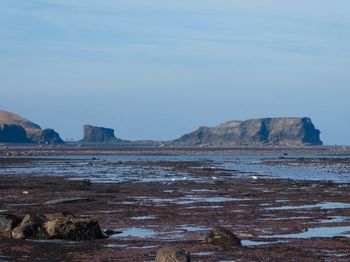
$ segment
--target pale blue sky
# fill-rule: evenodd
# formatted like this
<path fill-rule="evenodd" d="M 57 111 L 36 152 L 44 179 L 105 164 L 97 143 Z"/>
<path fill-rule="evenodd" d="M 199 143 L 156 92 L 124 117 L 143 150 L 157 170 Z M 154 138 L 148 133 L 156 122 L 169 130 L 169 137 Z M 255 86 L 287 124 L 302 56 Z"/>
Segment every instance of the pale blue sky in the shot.
<path fill-rule="evenodd" d="M 202 125 L 213 126 L 225 121 L 261 117 L 296 116 L 310 116 L 317 127 L 322 131 L 321 138 L 327 144 L 350 144 L 350 85 L 350 0 L 295 0 L 291 1 L 271 0 L 201 0 L 173 1 L 161 0 L 151 1 L 45 0 L 0 0 L 0 108 L 20 114 L 45 127 L 57 129 L 63 138 L 82 138 L 82 124 L 87 123 L 115 128 L 117 136 L 126 139 L 173 139 Z"/>

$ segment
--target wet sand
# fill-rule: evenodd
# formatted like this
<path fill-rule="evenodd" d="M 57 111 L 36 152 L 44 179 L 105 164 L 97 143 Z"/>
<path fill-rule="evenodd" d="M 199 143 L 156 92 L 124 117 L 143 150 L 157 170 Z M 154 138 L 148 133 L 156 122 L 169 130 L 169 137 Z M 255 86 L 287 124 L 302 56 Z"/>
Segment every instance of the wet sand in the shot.
<path fill-rule="evenodd" d="M 153 161 L 149 162 L 127 163 L 128 166 L 135 164 L 135 168 L 144 167 L 164 167 L 179 175 L 179 179 L 163 182 L 141 181 L 117 183 L 93 183 L 89 185 L 70 179 L 75 178 L 74 174 L 61 176 L 50 174 L 1 175 L 0 192 L 0 211 L 19 215 L 68 211 L 81 215 L 95 216 L 103 228 L 122 232 L 107 239 L 85 242 L 16 240 L 0 239 L 0 261 L 153 261 L 157 250 L 164 245 L 180 245 L 190 252 L 193 261 L 350 261 L 350 185 L 346 183 L 335 183 L 327 181 L 296 180 L 271 178 L 267 179 L 248 174 L 245 178 L 232 178 L 232 173 L 238 171 L 222 169 L 204 161 Z M 205 236 L 214 225 L 220 225 L 229 229 L 242 240 L 243 247 L 222 248 L 204 243 Z M 333 159 L 322 159 L 318 162 L 301 159 L 285 159 L 271 160 L 267 159 L 265 165 L 326 165 L 332 167 L 338 161 Z M 0 169 L 9 166 L 35 166 L 37 161 L 51 161 L 54 165 L 67 160 L 8 158 L 0 158 Z M 49 200 L 71 197 L 87 198 L 92 201 L 51 205 L 43 204 Z M 92 159 L 88 164 L 98 165 L 102 163 L 98 159 Z M 349 166 L 347 160 L 339 159 L 342 165 Z M 108 163 L 108 165 L 125 165 L 126 163 Z M 72 161 L 72 171 L 77 167 Z M 194 176 L 196 180 L 187 179 Z M 347 170 L 341 170 L 346 174 Z"/>

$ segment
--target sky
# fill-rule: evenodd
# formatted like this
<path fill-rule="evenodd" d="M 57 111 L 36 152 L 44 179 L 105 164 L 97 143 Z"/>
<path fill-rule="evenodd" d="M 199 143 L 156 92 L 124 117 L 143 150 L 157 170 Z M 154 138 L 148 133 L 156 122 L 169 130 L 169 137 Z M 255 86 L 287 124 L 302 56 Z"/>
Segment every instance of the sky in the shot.
<path fill-rule="evenodd" d="M 295 0 L 291 1 L 271 0 L 147 0 L 30 0 L 0 0 L 0 108 L 23 116 L 46 128 L 50 127 L 58 131 L 63 139 L 82 139 L 82 124 L 89 124 L 114 128 L 117 137 L 130 140 L 149 139 L 165 140 L 174 139 L 201 126 L 214 126 L 226 121 L 265 117 L 302 116 L 311 117 L 316 127 L 321 130 L 321 139 L 328 145 L 350 145 L 350 0 Z"/>

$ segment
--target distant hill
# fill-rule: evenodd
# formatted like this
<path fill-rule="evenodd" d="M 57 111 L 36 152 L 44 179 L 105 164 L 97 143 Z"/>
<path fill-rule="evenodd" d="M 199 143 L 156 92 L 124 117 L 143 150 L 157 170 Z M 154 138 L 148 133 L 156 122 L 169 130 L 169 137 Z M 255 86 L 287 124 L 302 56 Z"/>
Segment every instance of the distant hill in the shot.
<path fill-rule="evenodd" d="M 65 142 L 60 138 L 59 134 L 52 129 L 43 129 L 38 125 L 16 114 L 2 110 L 0 110 L 0 142 L 13 143 L 28 143 L 51 144 L 61 144 Z"/>
<path fill-rule="evenodd" d="M 0 125 L 7 124 L 19 125 L 23 127 L 25 129 L 40 129 L 42 128 L 38 125 L 16 114 L 1 110 L 0 111 Z"/>
<path fill-rule="evenodd" d="M 244 121 L 230 121 L 215 127 L 201 127 L 197 130 L 188 134 L 183 135 L 182 137 L 171 142 L 172 145 L 179 146 L 235 146 L 258 145 L 278 145 L 289 146 L 312 145 L 322 145 L 322 141 L 320 139 L 320 132 L 313 124 L 310 118 L 305 117 L 301 118 L 286 117 L 284 118 L 270 118 L 252 119 Z"/>

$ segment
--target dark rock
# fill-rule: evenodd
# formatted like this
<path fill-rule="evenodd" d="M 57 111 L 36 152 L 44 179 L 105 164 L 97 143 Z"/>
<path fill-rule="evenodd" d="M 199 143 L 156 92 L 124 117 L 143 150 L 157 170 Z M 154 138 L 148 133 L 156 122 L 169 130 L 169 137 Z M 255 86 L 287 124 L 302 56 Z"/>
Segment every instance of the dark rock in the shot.
<path fill-rule="evenodd" d="M 78 184 L 80 189 L 83 190 L 88 188 L 91 187 L 92 184 L 91 180 L 87 179 L 84 179 Z"/>
<path fill-rule="evenodd" d="M 0 238 L 11 238 L 12 236 L 12 231 L 21 221 L 19 217 L 9 214 L 1 214 L 0 217 Z"/>
<path fill-rule="evenodd" d="M 170 247 L 164 247 L 157 251 L 155 262 L 191 262 L 190 253 L 185 250 L 185 249 L 177 247 L 172 247 L 168 246 Z"/>
<path fill-rule="evenodd" d="M 108 229 L 104 231 L 104 234 L 108 236 L 119 234 L 124 233 L 121 231 L 117 231 L 109 229 Z"/>
<path fill-rule="evenodd" d="M 303 145 L 322 145 L 322 141 L 320 139 L 320 131 L 315 128 L 310 118 L 264 118 L 260 119 L 254 119 L 243 121 L 230 121 L 215 127 L 201 127 L 197 130 L 191 133 L 185 135 L 178 139 L 171 142 L 170 145 L 183 146 L 233 146 L 256 145 L 280 145 L 285 146 L 292 145 L 296 146 Z"/>
<path fill-rule="evenodd" d="M 0 142 L 11 143 L 27 143 L 31 141 L 27 138 L 27 136 L 25 129 L 22 126 L 13 124 L 2 124 L 4 125 L 0 125 Z"/>
<path fill-rule="evenodd" d="M 117 142 L 120 140 L 116 138 L 114 134 L 114 130 L 109 128 L 92 126 L 90 125 L 84 125 L 83 127 L 84 131 L 84 135 L 82 141 L 82 142 L 87 143 L 106 143 Z"/>
<path fill-rule="evenodd" d="M 212 228 L 205 240 L 207 243 L 215 245 L 226 246 L 240 246 L 241 242 L 239 238 L 230 231 L 228 229 L 218 226 L 216 226 Z"/>

